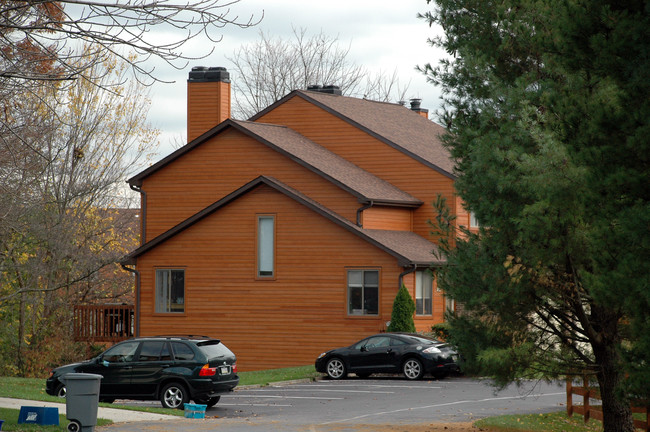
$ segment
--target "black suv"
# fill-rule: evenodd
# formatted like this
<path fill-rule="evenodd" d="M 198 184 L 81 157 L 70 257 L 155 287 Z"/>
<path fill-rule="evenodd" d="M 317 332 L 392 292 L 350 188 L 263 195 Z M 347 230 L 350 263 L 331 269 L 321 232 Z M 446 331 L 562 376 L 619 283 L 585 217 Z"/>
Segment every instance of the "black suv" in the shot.
<path fill-rule="evenodd" d="M 158 336 L 133 338 L 116 344 L 97 357 L 84 362 L 62 366 L 52 370 L 46 382 L 46 392 L 51 395 L 65 397 L 66 389 L 60 378 L 67 373 L 89 373 L 101 375 L 100 401 L 110 403 L 117 399 L 160 400 L 164 408 L 182 408 L 191 400 L 198 404 L 204 404 L 210 407 L 218 402 L 221 394 L 232 391 L 239 383 L 237 372 L 235 355 L 217 339 L 201 336 Z"/>

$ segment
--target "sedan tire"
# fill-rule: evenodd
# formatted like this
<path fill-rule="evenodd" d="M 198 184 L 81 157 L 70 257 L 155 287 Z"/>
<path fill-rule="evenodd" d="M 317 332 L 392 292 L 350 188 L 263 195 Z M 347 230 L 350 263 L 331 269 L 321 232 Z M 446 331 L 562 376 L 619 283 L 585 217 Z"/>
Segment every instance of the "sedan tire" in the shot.
<path fill-rule="evenodd" d="M 409 380 L 418 380 L 422 378 L 424 374 L 423 364 L 416 358 L 408 358 L 404 363 L 402 369 L 404 376 Z"/>
<path fill-rule="evenodd" d="M 328 376 L 332 379 L 338 380 L 347 377 L 347 371 L 344 363 L 340 358 L 336 358 L 336 357 L 329 360 L 326 365 L 326 371 Z"/>
<path fill-rule="evenodd" d="M 194 399 L 195 404 L 205 405 L 209 408 L 215 406 L 219 401 L 221 396 L 217 396 L 215 397 L 204 399 Z"/>
<path fill-rule="evenodd" d="M 173 382 L 164 386 L 160 397 L 161 403 L 164 408 L 175 409 L 184 409 L 184 404 L 189 402 L 189 395 L 187 391 L 183 385 L 178 383 Z"/>

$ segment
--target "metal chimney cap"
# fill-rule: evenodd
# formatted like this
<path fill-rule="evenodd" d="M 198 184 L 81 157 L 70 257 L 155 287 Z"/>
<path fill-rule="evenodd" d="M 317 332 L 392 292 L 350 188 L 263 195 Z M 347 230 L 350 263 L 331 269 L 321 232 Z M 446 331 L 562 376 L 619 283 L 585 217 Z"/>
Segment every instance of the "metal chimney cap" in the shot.
<path fill-rule="evenodd" d="M 228 72 L 225 67 L 215 67 L 195 66 L 189 73 L 188 82 L 219 82 L 230 83 L 230 76 Z"/>

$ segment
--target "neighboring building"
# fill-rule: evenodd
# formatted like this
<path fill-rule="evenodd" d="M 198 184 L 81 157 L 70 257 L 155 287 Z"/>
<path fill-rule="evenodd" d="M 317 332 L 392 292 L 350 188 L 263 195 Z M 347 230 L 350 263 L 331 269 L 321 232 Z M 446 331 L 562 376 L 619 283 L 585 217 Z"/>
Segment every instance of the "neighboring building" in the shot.
<path fill-rule="evenodd" d="M 415 322 L 417 330 L 426 331 L 443 320 L 446 301 L 427 268 L 444 265 L 444 259 L 436 255 L 428 221 L 434 219 L 433 201 L 442 194 L 462 224 L 469 225 L 469 216 L 454 193 L 453 164 L 439 137 L 444 128 L 430 121 L 416 99 L 410 107 L 341 96 L 339 88 L 331 86 L 294 91 L 247 121 L 230 120 L 230 79 L 224 68 L 193 68 L 188 81 L 188 144 L 127 181 L 142 194 L 142 245 L 125 258 L 123 265 L 134 266 L 139 275 L 136 291 L 136 333 L 142 335 L 184 334 L 207 335 L 221 339 L 237 354 L 240 371 L 309 364 L 325 349 L 344 345 L 369 334 L 385 330 L 399 286 L 404 283 L 417 303 Z"/>

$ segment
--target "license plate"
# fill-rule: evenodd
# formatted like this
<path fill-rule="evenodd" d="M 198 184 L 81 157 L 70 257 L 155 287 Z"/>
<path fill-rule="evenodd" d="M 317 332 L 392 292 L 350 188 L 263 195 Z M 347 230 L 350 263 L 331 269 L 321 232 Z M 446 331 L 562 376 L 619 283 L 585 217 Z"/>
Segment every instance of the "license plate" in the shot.
<path fill-rule="evenodd" d="M 221 366 L 220 369 L 220 373 L 223 374 L 229 374 L 230 372 L 230 367 L 228 366 Z"/>

